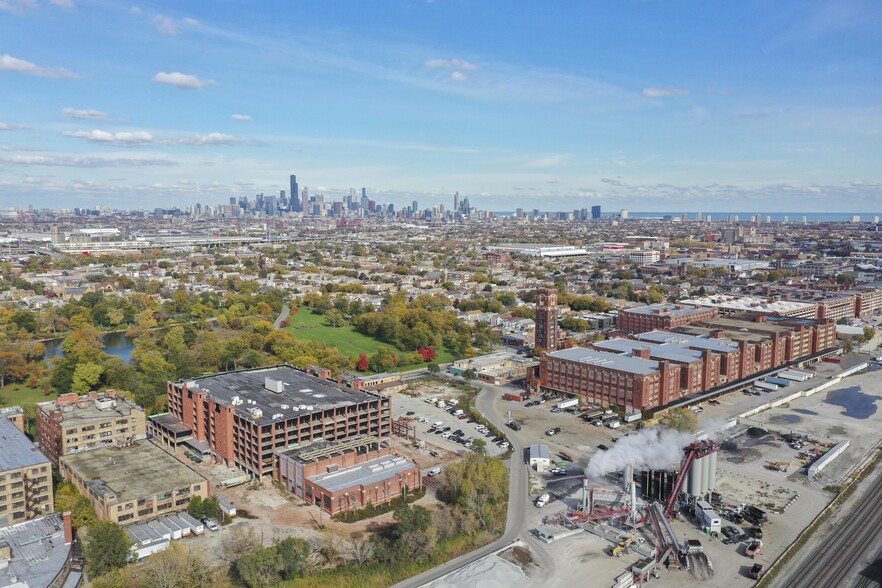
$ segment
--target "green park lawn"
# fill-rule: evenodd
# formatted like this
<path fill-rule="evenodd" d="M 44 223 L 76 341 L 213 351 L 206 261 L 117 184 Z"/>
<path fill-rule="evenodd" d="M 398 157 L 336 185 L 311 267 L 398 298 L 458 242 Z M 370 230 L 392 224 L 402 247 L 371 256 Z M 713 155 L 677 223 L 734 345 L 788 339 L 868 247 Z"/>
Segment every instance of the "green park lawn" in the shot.
<path fill-rule="evenodd" d="M 0 407 L 34 405 L 36 403 L 54 399 L 54 396 L 47 396 L 43 394 L 42 388 L 31 389 L 21 383 L 11 383 L 0 388 Z"/>
<path fill-rule="evenodd" d="M 350 326 L 332 327 L 328 324 L 324 316 L 316 314 L 302 307 L 296 314 L 292 313 L 289 317 L 289 329 L 295 337 L 306 340 L 323 342 L 340 350 L 344 355 L 358 357 L 359 353 L 364 353 L 369 356 L 375 353 L 379 347 L 386 347 L 401 357 L 405 352 L 396 347 L 360 333 Z M 453 355 L 445 349 L 436 349 L 436 363 L 445 363 L 453 361 Z M 403 371 L 423 367 L 428 364 L 423 363 L 419 364 L 397 366 L 397 371 Z"/>

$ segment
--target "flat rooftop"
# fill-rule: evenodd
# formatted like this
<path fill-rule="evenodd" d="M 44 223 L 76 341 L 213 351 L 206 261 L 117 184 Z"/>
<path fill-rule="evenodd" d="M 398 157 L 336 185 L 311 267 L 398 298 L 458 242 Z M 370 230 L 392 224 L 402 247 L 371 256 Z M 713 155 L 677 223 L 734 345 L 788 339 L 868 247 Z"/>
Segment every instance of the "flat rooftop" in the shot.
<path fill-rule="evenodd" d="M 555 358 L 589 364 L 625 372 L 643 375 L 647 375 L 658 371 L 659 367 L 657 361 L 645 359 L 614 353 L 578 347 L 552 352 L 547 355 Z"/>
<path fill-rule="evenodd" d="M 338 456 L 353 452 L 364 453 L 388 446 L 385 441 L 382 445 L 379 438 L 368 435 L 355 435 L 344 440 L 338 441 L 323 440 L 313 442 L 306 446 L 276 451 L 277 454 L 304 462 L 313 462 Z"/>
<path fill-rule="evenodd" d="M 691 363 L 702 359 L 702 352 L 670 342 L 660 343 L 655 343 L 624 338 L 615 338 L 609 340 L 597 342 L 592 345 L 608 351 L 631 354 L 635 349 L 648 348 L 652 359 L 668 360 L 680 363 Z"/>
<path fill-rule="evenodd" d="M 24 586 L 39 587 L 48 586 L 65 565 L 72 546 L 65 544 L 63 517 L 56 513 L 17 524 L 0 528 L 0 542 L 5 542 L 11 547 L 13 555 L 8 566 L 0 569 L 0 586 Z"/>
<path fill-rule="evenodd" d="M 705 309 L 697 306 L 680 304 L 661 303 L 650 305 L 630 308 L 623 310 L 623 312 L 646 315 L 661 316 L 688 316 L 697 312 L 705 312 Z"/>
<path fill-rule="evenodd" d="M 289 366 L 282 365 L 267 368 L 227 373 L 190 380 L 179 380 L 176 384 L 187 383 L 188 389 L 209 392 L 213 401 L 232 406 L 232 398 L 237 397 L 244 402 L 236 407 L 236 414 L 242 418 L 260 425 L 272 423 L 274 414 L 282 414 L 281 419 L 292 418 L 306 411 L 307 413 L 376 400 L 376 395 L 339 386 L 335 383 L 309 375 Z M 265 378 L 282 382 L 283 392 L 276 393 L 265 388 Z M 255 418 L 250 411 L 254 408 L 260 409 L 263 414 Z M 192 381 L 198 386 L 193 388 Z"/>
<path fill-rule="evenodd" d="M 108 402 L 108 407 L 102 409 L 97 406 L 95 400 L 88 400 L 84 399 L 77 403 L 59 406 L 55 400 L 38 403 L 41 409 L 49 413 L 60 411 L 63 416 L 63 422 L 68 425 L 86 424 L 93 421 L 101 421 L 113 418 L 130 416 L 136 405 L 130 404 L 125 398 L 117 396 L 99 399 Z M 109 401 L 113 401 L 114 406 L 109 406 Z"/>
<path fill-rule="evenodd" d="M 93 489 L 100 495 L 113 492 L 119 501 L 126 501 L 151 496 L 198 483 L 207 483 L 206 479 L 157 446 L 147 441 L 140 441 L 126 447 L 107 447 L 65 456 L 60 460 L 72 469 Z"/>
<path fill-rule="evenodd" d="M 689 299 L 687 302 L 692 305 L 717 307 L 726 309 L 768 313 L 785 313 L 813 309 L 817 305 L 813 303 L 793 301 L 775 301 L 763 298 L 750 296 L 716 295 Z"/>
<path fill-rule="evenodd" d="M 332 493 L 338 492 L 357 485 L 368 485 L 375 484 L 416 467 L 415 463 L 399 456 L 386 456 L 368 462 L 333 472 L 318 475 L 308 478 L 311 482 Z"/>
<path fill-rule="evenodd" d="M 187 434 L 191 433 L 191 430 L 180 422 L 175 416 L 168 413 L 161 414 L 149 417 L 149 420 L 161 425 L 165 429 L 176 434 Z"/>
<path fill-rule="evenodd" d="M 49 459 L 35 446 L 33 442 L 8 419 L 4 416 L 0 416 L 0 471 L 19 469 L 40 464 L 48 465 Z"/>
<path fill-rule="evenodd" d="M 656 330 L 636 335 L 637 338 L 642 341 L 649 341 L 657 343 L 675 343 L 681 346 L 702 349 L 707 349 L 713 351 L 727 353 L 737 349 L 738 345 L 734 341 L 724 338 L 713 338 L 702 335 L 693 335 L 685 333 Z"/>

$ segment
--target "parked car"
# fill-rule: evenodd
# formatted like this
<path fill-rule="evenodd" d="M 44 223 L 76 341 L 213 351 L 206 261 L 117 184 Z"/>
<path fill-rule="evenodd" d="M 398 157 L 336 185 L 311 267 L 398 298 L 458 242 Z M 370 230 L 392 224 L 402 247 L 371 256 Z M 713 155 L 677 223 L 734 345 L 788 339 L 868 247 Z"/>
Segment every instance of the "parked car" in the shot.
<path fill-rule="evenodd" d="M 550 470 L 550 473 L 554 475 L 560 476 L 568 474 L 566 468 L 560 467 L 555 467 Z"/>
<path fill-rule="evenodd" d="M 549 493 L 544 493 L 538 497 L 535 502 L 536 507 L 540 508 L 545 506 L 552 499 Z"/>
<path fill-rule="evenodd" d="M 453 435 L 448 431 L 446 431 L 442 433 L 442 437 L 448 439 Z"/>
<path fill-rule="evenodd" d="M 407 411 L 406 416 L 412 416 L 416 414 L 415 411 Z"/>
<path fill-rule="evenodd" d="M 562 428 L 558 427 L 554 427 L 547 430 L 545 433 L 548 436 L 553 436 L 560 433 Z"/>
<path fill-rule="evenodd" d="M 437 466 L 432 468 L 427 471 L 427 476 L 432 477 L 433 477 L 441 473 L 441 467 Z"/>
<path fill-rule="evenodd" d="M 497 445 L 502 449 L 506 449 L 509 447 L 509 443 L 506 441 L 503 441 Z"/>
<path fill-rule="evenodd" d="M 731 525 L 727 525 L 722 529 L 722 533 L 728 538 L 734 537 L 738 535 L 741 531 L 736 527 Z"/>
<path fill-rule="evenodd" d="M 561 411 L 561 409 L 557 407 L 555 407 L 551 409 L 550 412 L 555 413 L 560 413 Z"/>
<path fill-rule="evenodd" d="M 214 532 L 219 530 L 219 526 L 215 520 L 206 517 L 202 517 L 201 521 L 208 529 Z"/>
<path fill-rule="evenodd" d="M 708 405 L 709 404 L 713 406 L 717 406 L 720 405 L 720 401 L 715 399 L 712 399 L 708 401 Z"/>
<path fill-rule="evenodd" d="M 602 450 L 605 451 L 606 451 L 610 448 L 604 444 L 599 444 L 597 447 Z"/>

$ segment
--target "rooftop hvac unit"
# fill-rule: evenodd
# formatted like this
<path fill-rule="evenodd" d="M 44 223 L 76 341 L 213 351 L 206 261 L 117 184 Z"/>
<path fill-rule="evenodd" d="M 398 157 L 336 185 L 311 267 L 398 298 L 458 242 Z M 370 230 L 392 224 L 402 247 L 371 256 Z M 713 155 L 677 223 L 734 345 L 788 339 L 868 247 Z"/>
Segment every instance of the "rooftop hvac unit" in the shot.
<path fill-rule="evenodd" d="M 252 408 L 251 410 L 250 408 L 250 413 L 253 418 L 258 418 L 262 417 L 262 410 L 259 408 Z"/>
<path fill-rule="evenodd" d="M 285 404 L 282 404 L 281 407 L 284 411 L 285 410 L 289 409 L 289 405 Z"/>
<path fill-rule="evenodd" d="M 284 392 L 284 386 L 282 381 L 267 377 L 265 377 L 264 385 L 266 389 L 274 393 L 278 394 Z"/>

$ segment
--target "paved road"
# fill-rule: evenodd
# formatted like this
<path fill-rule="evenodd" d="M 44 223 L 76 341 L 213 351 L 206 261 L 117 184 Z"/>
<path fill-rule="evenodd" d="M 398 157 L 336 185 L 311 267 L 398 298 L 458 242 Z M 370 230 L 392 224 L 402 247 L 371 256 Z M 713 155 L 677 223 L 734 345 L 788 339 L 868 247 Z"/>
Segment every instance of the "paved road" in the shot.
<path fill-rule="evenodd" d="M 274 327 L 278 329 L 282 321 L 286 320 L 290 313 L 290 307 L 287 305 L 283 305 L 280 314 L 274 322 Z"/>
<path fill-rule="evenodd" d="M 870 579 L 860 574 L 871 563 L 879 557 L 878 530 L 882 522 L 882 467 L 861 482 L 861 486 L 841 507 L 832 520 L 824 523 L 797 557 L 790 561 L 784 572 L 769 584 L 776 588 L 803 587 L 807 588 L 848 587 L 866 584 Z M 869 585 L 878 585 L 878 578 Z"/>
<path fill-rule="evenodd" d="M 523 459 L 525 440 L 521 439 L 519 434 L 505 427 L 505 419 L 493 409 L 493 399 L 501 394 L 498 390 L 485 384 L 476 399 L 476 408 L 486 419 L 501 430 L 505 430 L 513 449 L 512 457 L 509 461 L 510 477 L 510 485 L 506 525 L 506 529 L 502 537 L 495 542 L 452 560 L 423 573 L 396 584 L 394 588 L 416 588 L 430 582 L 511 544 L 518 539 L 527 540 L 538 561 L 547 563 L 549 559 L 543 545 L 541 545 L 526 534 L 526 508 L 529 501 L 528 492 L 528 468 Z"/>

